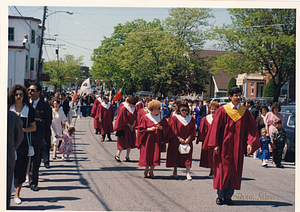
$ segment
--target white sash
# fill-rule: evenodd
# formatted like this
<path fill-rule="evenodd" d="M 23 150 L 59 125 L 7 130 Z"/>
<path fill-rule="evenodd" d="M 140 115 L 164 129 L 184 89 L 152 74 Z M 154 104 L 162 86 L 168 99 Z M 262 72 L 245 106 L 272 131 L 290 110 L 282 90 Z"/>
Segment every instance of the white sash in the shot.
<path fill-rule="evenodd" d="M 135 109 L 135 107 L 133 107 L 131 108 L 128 103 L 127 104 L 125 101 L 124 106 L 132 115 L 134 113 Z"/>
<path fill-rule="evenodd" d="M 102 103 L 101 101 L 101 104 L 104 108 L 109 109 L 111 105 L 112 104 L 108 103 L 107 104 L 103 101 Z"/>
<path fill-rule="evenodd" d="M 185 126 L 187 126 L 191 120 L 192 119 L 191 115 L 186 115 L 186 117 L 182 117 L 181 115 L 176 114 L 177 119 Z"/>
<path fill-rule="evenodd" d="M 212 123 L 213 119 L 212 114 L 210 114 L 206 116 L 206 118 L 210 125 Z"/>
<path fill-rule="evenodd" d="M 97 97 L 99 98 L 97 98 L 100 103 L 104 102 L 103 98 Z"/>
<path fill-rule="evenodd" d="M 161 115 L 159 114 L 156 116 L 155 116 L 150 113 L 146 114 L 146 115 L 154 124 L 158 124 L 161 120 Z"/>

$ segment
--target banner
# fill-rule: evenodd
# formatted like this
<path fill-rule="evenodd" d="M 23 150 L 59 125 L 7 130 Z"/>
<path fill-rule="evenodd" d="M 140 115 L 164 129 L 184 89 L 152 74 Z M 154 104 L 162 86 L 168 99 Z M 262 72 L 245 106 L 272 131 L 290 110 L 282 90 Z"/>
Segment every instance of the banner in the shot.
<path fill-rule="evenodd" d="M 80 89 L 78 93 L 79 95 L 83 94 L 87 94 L 91 93 L 90 86 L 90 78 L 89 78 L 85 80 L 82 84 Z"/>

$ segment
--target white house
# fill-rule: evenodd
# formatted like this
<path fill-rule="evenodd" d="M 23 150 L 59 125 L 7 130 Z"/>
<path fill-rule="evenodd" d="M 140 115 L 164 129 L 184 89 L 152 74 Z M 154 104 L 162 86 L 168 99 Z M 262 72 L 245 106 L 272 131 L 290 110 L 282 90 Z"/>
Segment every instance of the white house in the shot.
<path fill-rule="evenodd" d="M 38 56 L 39 46 L 39 41 L 41 30 L 40 24 L 42 20 L 31 17 L 27 17 L 9 16 L 8 19 L 8 57 L 8 89 L 10 90 L 14 84 L 21 84 L 27 87 L 32 80 L 33 82 L 36 78 L 36 73 Z"/>

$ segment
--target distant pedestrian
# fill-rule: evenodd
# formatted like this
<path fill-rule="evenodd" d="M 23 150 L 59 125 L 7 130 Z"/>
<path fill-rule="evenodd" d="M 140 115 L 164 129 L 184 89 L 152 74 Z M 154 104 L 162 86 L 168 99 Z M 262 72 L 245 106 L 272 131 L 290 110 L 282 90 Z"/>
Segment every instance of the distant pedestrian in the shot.
<path fill-rule="evenodd" d="M 62 159 L 70 160 L 69 156 L 72 154 L 73 154 L 72 140 L 74 139 L 74 135 L 75 131 L 76 131 L 74 127 L 68 127 L 67 132 L 68 133 L 61 135 L 63 136 L 57 136 L 57 138 L 62 138 L 63 140 L 63 141 L 59 149 L 59 151 L 63 154 Z M 66 158 L 65 156 L 66 154 Z"/>
<path fill-rule="evenodd" d="M 102 137 L 101 141 L 102 143 L 105 139 L 106 134 L 107 134 L 108 140 L 111 141 L 112 141 L 111 136 L 111 132 L 113 132 L 113 126 L 114 112 L 112 104 L 108 102 L 109 100 L 109 96 L 102 97 L 104 101 L 100 103 L 100 106 L 95 117 L 98 119 L 101 124 L 100 129 Z"/>

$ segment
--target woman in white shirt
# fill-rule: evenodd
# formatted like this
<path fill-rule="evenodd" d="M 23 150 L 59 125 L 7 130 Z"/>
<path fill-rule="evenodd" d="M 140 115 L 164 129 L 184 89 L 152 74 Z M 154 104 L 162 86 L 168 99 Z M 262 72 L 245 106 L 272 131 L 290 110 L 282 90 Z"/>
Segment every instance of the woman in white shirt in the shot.
<path fill-rule="evenodd" d="M 52 133 L 53 159 L 56 159 L 56 154 L 58 147 L 60 139 L 58 138 L 55 137 L 57 136 L 62 136 L 62 132 L 65 125 L 66 123 L 68 127 L 69 125 L 67 119 L 61 107 L 60 106 L 61 103 L 59 99 L 55 98 L 54 98 L 52 102 L 52 111 L 53 117 L 51 127 Z"/>

